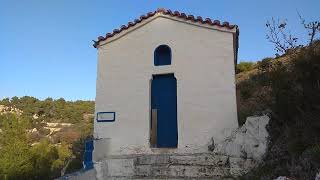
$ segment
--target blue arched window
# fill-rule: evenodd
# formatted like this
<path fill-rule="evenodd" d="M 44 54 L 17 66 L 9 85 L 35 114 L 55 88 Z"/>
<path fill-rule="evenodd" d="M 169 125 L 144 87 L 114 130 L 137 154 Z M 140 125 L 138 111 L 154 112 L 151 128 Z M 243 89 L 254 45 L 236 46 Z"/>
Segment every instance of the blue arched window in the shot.
<path fill-rule="evenodd" d="M 159 46 L 155 49 L 154 56 L 154 65 L 157 66 L 167 65 L 171 65 L 171 50 L 169 46 L 165 45 L 161 45 Z"/>

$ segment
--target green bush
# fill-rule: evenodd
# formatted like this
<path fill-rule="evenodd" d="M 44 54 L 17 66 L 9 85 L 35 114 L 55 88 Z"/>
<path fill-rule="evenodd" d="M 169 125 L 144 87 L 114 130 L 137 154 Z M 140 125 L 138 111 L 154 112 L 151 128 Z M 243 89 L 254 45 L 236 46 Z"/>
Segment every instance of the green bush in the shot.
<path fill-rule="evenodd" d="M 254 81 L 247 80 L 243 82 L 239 85 L 240 93 L 240 94 L 243 99 L 247 99 L 250 98 L 253 93 L 255 89 L 256 85 Z"/>
<path fill-rule="evenodd" d="M 296 156 L 301 154 L 306 149 L 306 145 L 305 142 L 302 141 L 302 139 L 297 137 L 297 138 L 292 139 L 288 141 L 288 151 L 292 156 Z"/>
<path fill-rule="evenodd" d="M 320 144 L 317 144 L 313 146 L 306 149 L 305 153 L 311 156 L 311 159 L 312 157 L 315 161 L 320 162 Z"/>
<path fill-rule="evenodd" d="M 247 117 L 252 116 L 252 112 L 248 110 L 241 110 L 243 111 L 238 111 L 238 122 L 239 126 L 243 126 L 241 125 L 245 124 L 246 120 Z"/>
<path fill-rule="evenodd" d="M 60 176 L 60 171 L 63 167 L 68 159 L 71 158 L 72 153 L 68 145 L 64 144 L 57 146 L 51 143 L 47 140 L 43 139 L 37 144 L 31 146 L 29 142 L 31 140 L 27 131 L 29 125 L 27 120 L 13 114 L 7 114 L 5 115 L 0 115 L 1 128 L 2 132 L 0 134 L 0 179 L 53 179 Z"/>
<path fill-rule="evenodd" d="M 254 69 L 255 65 L 255 63 L 253 62 L 239 62 L 241 63 L 237 64 L 236 69 L 236 73 L 246 72 L 251 70 Z"/>
<path fill-rule="evenodd" d="M 261 71 L 265 71 L 269 70 L 273 60 L 273 58 L 270 58 L 269 57 L 262 59 L 263 60 L 257 62 L 258 69 Z"/>

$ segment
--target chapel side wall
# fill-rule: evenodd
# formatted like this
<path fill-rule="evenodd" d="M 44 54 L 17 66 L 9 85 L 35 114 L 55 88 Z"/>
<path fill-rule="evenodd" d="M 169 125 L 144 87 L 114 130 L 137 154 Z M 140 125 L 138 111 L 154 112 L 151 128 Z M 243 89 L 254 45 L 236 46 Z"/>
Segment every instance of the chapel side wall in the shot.
<path fill-rule="evenodd" d="M 94 132 L 96 138 L 111 138 L 111 145 L 110 150 L 111 154 L 153 153 L 149 147 L 150 107 L 150 81 L 153 74 L 174 73 L 177 81 L 178 148 L 175 152 L 186 152 L 205 151 L 212 136 L 217 140 L 223 138 L 228 130 L 238 126 L 236 104 L 233 44 L 233 34 L 195 26 L 163 18 L 158 18 L 144 26 L 112 42 L 98 48 L 99 55 L 96 103 L 96 112 L 103 111 L 116 111 L 116 122 L 110 123 L 94 123 Z M 166 44 L 172 49 L 172 65 L 153 67 L 153 53 L 156 47 L 162 44 Z"/>

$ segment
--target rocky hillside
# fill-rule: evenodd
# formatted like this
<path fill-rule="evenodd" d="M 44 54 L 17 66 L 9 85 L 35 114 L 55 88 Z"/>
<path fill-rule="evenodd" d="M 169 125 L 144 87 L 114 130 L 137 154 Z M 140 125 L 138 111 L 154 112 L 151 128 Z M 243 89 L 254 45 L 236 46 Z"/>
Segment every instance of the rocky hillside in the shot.
<path fill-rule="evenodd" d="M 94 101 L 77 101 L 73 102 L 62 99 L 55 100 L 48 98 L 44 100 L 40 100 L 33 97 L 26 96 L 21 98 L 15 97 L 0 100 L 0 155 L 0 179 L 19 179 L 23 177 L 25 179 L 52 179 L 64 174 L 76 171 L 82 168 L 82 162 L 84 146 L 84 140 L 91 137 L 93 129 L 94 105 Z"/>
<path fill-rule="evenodd" d="M 242 178 L 247 179 L 273 179 L 279 176 L 284 176 L 291 177 L 295 179 L 313 179 L 320 170 L 320 56 L 319 43 L 315 43 L 312 47 L 303 48 L 292 50 L 280 57 L 274 58 L 266 58 L 256 63 L 249 63 L 238 66 L 237 83 L 237 89 L 239 124 L 244 124 L 246 116 L 262 114 L 266 112 L 270 113 L 272 117 L 268 129 L 270 136 L 268 150 L 266 157 L 260 167 L 255 169 Z"/>

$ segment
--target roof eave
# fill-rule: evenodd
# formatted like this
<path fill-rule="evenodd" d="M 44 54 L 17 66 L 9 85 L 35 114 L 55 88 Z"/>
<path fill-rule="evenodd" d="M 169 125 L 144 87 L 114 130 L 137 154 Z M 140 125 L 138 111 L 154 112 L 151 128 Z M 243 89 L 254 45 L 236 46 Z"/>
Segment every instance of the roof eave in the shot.
<path fill-rule="evenodd" d="M 130 22 L 126 25 L 122 25 L 120 29 L 114 29 L 112 33 L 107 33 L 105 37 L 101 36 L 99 36 L 97 41 L 94 41 L 93 47 L 97 48 L 100 46 L 100 42 L 102 42 L 115 36 L 119 36 L 117 35 L 123 33 L 120 33 L 131 28 L 142 22 L 145 22 L 145 20 L 155 16 L 157 17 L 161 16 L 166 17 L 171 17 L 171 19 L 173 19 L 197 25 L 214 27 L 219 30 L 223 29 L 235 32 L 237 32 L 238 28 L 236 25 L 231 25 L 227 22 L 220 23 L 220 21 L 216 20 L 211 20 L 210 18 L 206 18 L 204 19 L 200 16 L 196 17 L 196 18 L 192 15 L 186 15 L 185 13 L 181 13 L 177 11 L 172 12 L 171 10 L 167 10 L 162 8 L 160 8 L 156 11 L 147 13 L 146 15 L 142 15 L 139 19 L 136 19 L 132 22 Z"/>

